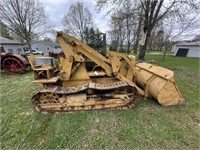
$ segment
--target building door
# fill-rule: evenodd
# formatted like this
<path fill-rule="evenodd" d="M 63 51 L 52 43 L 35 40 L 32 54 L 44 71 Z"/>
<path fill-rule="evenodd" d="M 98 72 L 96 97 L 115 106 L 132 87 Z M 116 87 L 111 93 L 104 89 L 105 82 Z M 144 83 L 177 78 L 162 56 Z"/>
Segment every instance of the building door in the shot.
<path fill-rule="evenodd" d="M 188 48 L 179 48 L 176 54 L 176 56 L 181 57 L 186 57 L 189 50 Z"/>

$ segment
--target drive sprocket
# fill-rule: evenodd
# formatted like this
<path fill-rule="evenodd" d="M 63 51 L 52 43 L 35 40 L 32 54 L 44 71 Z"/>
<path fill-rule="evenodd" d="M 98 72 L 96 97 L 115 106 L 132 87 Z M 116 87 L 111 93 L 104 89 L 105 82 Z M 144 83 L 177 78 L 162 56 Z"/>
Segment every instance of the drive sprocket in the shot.
<path fill-rule="evenodd" d="M 109 84 L 98 85 L 100 84 L 94 86 L 95 83 L 93 83 L 93 88 L 94 89 L 88 88 L 89 86 L 84 85 L 81 87 L 72 87 L 68 88 L 62 87 L 47 87 L 41 90 L 36 94 L 34 95 L 32 99 L 33 105 L 34 105 L 36 110 L 43 113 L 52 112 L 60 112 L 83 111 L 95 110 L 108 109 L 126 109 L 131 108 L 135 106 L 137 101 L 137 92 L 133 87 L 128 84 L 124 82 L 120 82 L 116 83 Z M 104 86 L 104 89 L 99 88 Z M 99 89 L 95 88 L 94 87 L 99 87 L 97 88 Z M 88 92 L 88 91 L 92 91 L 93 92 Z M 119 86 L 116 88 L 114 87 Z"/>

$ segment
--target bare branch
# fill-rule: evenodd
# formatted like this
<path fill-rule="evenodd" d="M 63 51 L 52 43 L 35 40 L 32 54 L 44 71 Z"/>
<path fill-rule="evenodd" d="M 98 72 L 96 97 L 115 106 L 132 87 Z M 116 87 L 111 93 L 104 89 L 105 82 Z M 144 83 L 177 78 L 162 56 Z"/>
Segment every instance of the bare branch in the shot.
<path fill-rule="evenodd" d="M 78 2 L 70 6 L 70 8 L 67 14 L 64 16 L 63 21 L 63 25 L 65 26 L 66 30 L 69 30 L 71 34 L 75 36 L 83 41 L 84 39 L 84 31 L 86 27 L 91 28 L 93 25 L 92 16 L 88 9 L 89 8 L 84 7 L 83 4 L 83 3 Z"/>
<path fill-rule="evenodd" d="M 31 44 L 32 39 L 33 35 L 43 33 L 41 32 L 47 31 L 45 27 L 46 27 L 46 21 L 47 17 L 46 16 L 43 8 L 39 1 L 35 0 L 1 0 L 0 7 L 0 19 L 5 23 L 8 28 L 9 29 L 18 36 L 22 38 L 26 41 L 29 46 L 30 50 L 31 48 L 30 44 Z"/>

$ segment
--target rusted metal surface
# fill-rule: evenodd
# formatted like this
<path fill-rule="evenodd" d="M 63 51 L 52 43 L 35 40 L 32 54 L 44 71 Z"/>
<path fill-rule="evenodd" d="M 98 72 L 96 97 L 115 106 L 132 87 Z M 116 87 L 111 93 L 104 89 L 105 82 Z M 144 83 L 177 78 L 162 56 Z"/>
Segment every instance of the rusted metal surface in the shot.
<path fill-rule="evenodd" d="M 105 90 L 107 90 L 116 89 L 116 88 L 128 86 L 129 84 L 123 81 L 118 81 L 120 82 L 116 82 L 107 84 L 91 83 L 87 83 L 83 85 L 75 87 L 68 87 L 54 86 L 50 87 L 52 86 L 47 86 L 41 90 L 40 89 L 40 93 L 44 93 L 51 92 L 59 94 L 71 94 L 80 92 L 85 90 L 88 89 Z"/>
<path fill-rule="evenodd" d="M 39 91 L 38 93 L 33 96 L 32 101 L 36 110 L 45 113 L 49 112 L 78 111 L 98 110 L 103 109 L 125 109 L 136 106 L 137 96 L 137 92 L 133 89 L 134 88 L 129 86 L 129 84 L 123 81 L 118 81 L 120 82 L 117 82 L 106 84 L 90 83 L 86 84 L 76 87 L 69 87 L 51 86 L 47 86 Z M 125 93 L 128 88 L 132 89 L 130 93 Z M 124 92 L 117 92 L 117 90 L 122 89 L 123 87 Z M 98 92 L 98 94 L 91 94 L 94 92 Z M 91 90 L 92 88 L 93 92 L 87 92 Z M 114 90 L 113 93 L 110 93 L 111 90 Z"/>
<path fill-rule="evenodd" d="M 19 55 L 8 53 L 1 53 L 1 66 L 4 71 L 9 74 L 13 75 L 25 73 L 26 69 L 27 71 L 28 69 L 29 62 L 23 57 Z"/>
<path fill-rule="evenodd" d="M 11 55 L 17 58 L 25 65 L 29 65 L 29 63 L 25 58 L 20 55 L 13 54 Z M 5 56 L 9 55 L 8 56 L 11 54 L 7 54 Z"/>

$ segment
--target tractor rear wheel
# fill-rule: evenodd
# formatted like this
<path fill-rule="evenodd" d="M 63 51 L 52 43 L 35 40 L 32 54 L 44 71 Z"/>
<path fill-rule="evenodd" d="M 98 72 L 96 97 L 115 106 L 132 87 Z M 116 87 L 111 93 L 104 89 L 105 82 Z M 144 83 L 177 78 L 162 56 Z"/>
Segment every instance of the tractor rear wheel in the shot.
<path fill-rule="evenodd" d="M 24 64 L 17 58 L 13 57 L 8 57 L 4 59 L 2 65 L 2 66 L 5 72 L 7 72 L 7 73 L 12 75 L 16 75 L 24 73 L 26 69 L 25 68 Z"/>

